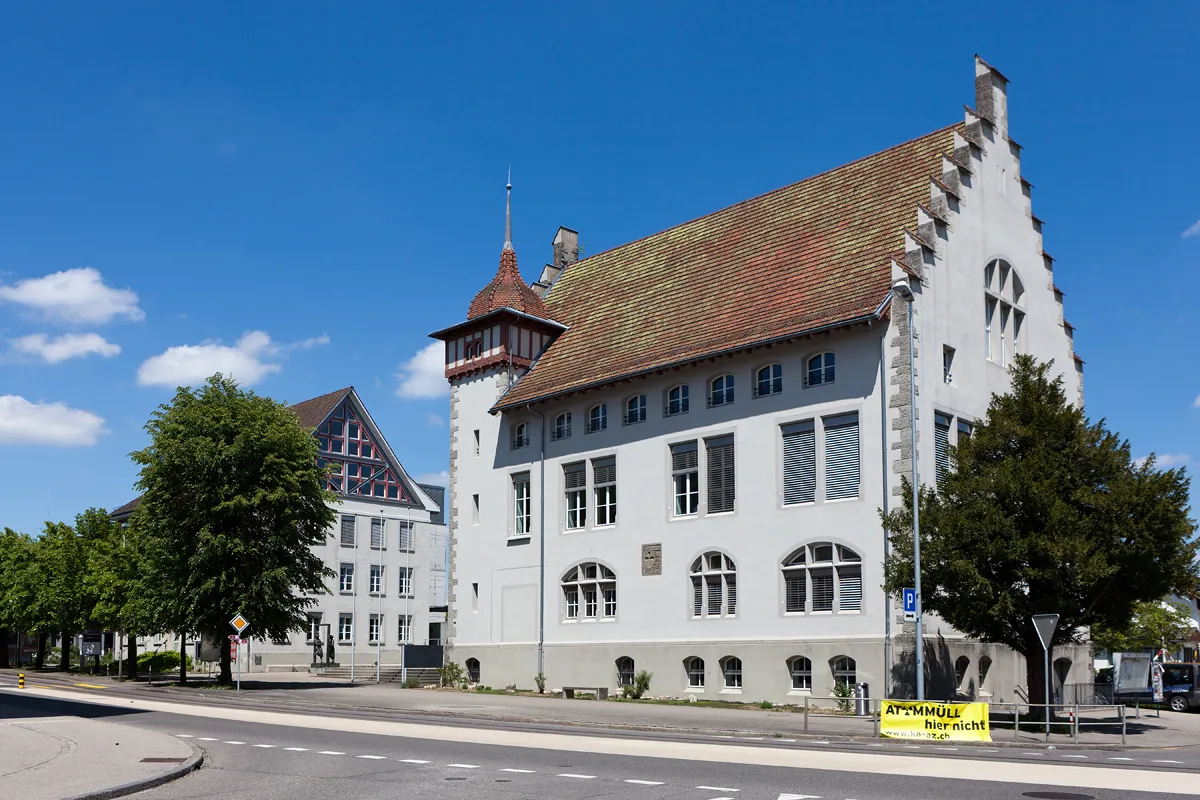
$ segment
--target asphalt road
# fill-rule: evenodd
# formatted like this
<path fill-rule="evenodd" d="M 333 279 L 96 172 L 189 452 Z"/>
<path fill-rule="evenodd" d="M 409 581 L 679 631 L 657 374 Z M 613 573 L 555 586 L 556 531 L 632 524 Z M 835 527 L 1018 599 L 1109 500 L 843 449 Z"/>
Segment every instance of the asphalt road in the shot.
<path fill-rule="evenodd" d="M 819 798 L 823 800 L 886 800 L 1037 798 L 1065 800 L 1180 797 L 1170 794 L 1066 786 L 1071 775 L 1144 775 L 1151 783 L 1155 773 L 1097 766 L 1049 765 L 1039 774 L 1057 776 L 1048 784 L 985 781 L 972 775 L 981 762 L 932 757 L 890 756 L 864 750 L 856 756 L 830 752 L 828 768 L 797 768 L 744 763 L 745 754 L 763 751 L 755 746 L 681 744 L 676 747 L 711 749 L 715 755 L 698 760 L 690 752 L 668 758 L 523 746 L 522 741 L 542 741 L 535 736 L 514 731 L 492 732 L 503 744 L 485 744 L 447 739 L 446 731 L 429 725 L 430 738 L 372 732 L 370 722 L 348 730 L 345 721 L 306 716 L 303 726 L 221 718 L 219 709 L 210 714 L 150 712 L 2 693 L 0 699 L 4 715 L 52 715 L 80 713 L 188 739 L 208 753 L 204 769 L 169 785 L 135 796 L 146 798 L 260 798 L 264 800 L 315 800 L 390 797 L 475 799 L 480 796 L 575 800 L 602 796 L 643 800 L 737 800 Z M 647 741 L 642 745 L 648 753 L 663 752 L 664 742 Z M 863 759 L 863 771 L 845 767 L 847 757 Z M 922 777 L 927 772 L 946 774 L 948 764 L 956 777 Z M 1013 771 L 1039 769 L 1012 763 Z"/>

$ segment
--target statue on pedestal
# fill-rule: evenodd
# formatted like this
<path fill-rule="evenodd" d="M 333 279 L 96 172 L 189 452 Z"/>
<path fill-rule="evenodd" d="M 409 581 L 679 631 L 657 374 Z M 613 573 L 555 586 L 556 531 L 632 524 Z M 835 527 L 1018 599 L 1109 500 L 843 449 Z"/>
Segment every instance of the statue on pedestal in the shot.
<path fill-rule="evenodd" d="M 332 634 L 328 634 L 326 648 L 326 663 L 330 664 L 335 662 L 335 644 Z"/>

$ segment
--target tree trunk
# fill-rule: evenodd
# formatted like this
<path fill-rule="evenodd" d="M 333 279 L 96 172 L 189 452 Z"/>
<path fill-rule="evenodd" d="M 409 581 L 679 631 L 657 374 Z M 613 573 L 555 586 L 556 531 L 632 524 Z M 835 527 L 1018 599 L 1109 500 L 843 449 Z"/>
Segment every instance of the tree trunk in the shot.
<path fill-rule="evenodd" d="M 48 642 L 48 636 L 46 630 L 39 630 L 37 634 L 37 651 L 35 659 L 35 665 L 36 669 L 40 670 L 44 668 L 45 658 Z"/>
<path fill-rule="evenodd" d="M 222 637 L 220 648 L 220 669 L 219 682 L 227 685 L 232 683 L 232 676 L 230 650 L 230 643 L 228 637 Z"/>
<path fill-rule="evenodd" d="M 136 635 L 132 633 L 127 633 L 126 654 L 126 658 L 127 662 L 126 667 L 127 678 L 137 681 L 137 661 L 138 657 Z"/>
<path fill-rule="evenodd" d="M 9 647 L 10 633 L 9 629 L 5 628 L 0 628 L 0 668 L 6 668 L 10 667 Z M 18 659 L 19 657 L 19 635 L 18 637 Z"/>
<path fill-rule="evenodd" d="M 186 684 L 187 680 L 187 638 L 185 633 L 180 633 L 180 684 Z"/>
<path fill-rule="evenodd" d="M 61 633 L 61 645 L 60 649 L 61 653 L 59 668 L 60 671 L 68 671 L 71 666 L 71 644 L 73 637 L 70 631 L 64 629 Z"/>

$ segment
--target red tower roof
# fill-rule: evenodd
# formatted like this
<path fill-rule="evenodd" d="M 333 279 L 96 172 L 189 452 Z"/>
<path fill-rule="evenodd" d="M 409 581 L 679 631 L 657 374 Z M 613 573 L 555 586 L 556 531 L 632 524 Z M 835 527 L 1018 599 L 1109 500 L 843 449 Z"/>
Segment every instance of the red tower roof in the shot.
<path fill-rule="evenodd" d="M 499 268 L 495 277 L 487 286 L 476 295 L 469 307 L 468 319 L 474 319 L 494 311 L 507 307 L 523 313 L 545 319 L 549 315 L 541 297 L 523 281 L 519 272 L 515 252 L 509 247 L 502 251 Z"/>

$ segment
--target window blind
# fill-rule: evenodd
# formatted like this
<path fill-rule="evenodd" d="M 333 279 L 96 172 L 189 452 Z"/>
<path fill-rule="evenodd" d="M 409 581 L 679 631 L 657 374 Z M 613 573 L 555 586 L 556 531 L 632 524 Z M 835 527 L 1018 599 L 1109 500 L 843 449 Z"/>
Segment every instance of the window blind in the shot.
<path fill-rule="evenodd" d="M 829 500 L 858 497 L 860 477 L 859 439 L 858 413 L 854 413 L 824 419 L 825 443 L 825 498 Z"/>
<path fill-rule="evenodd" d="M 860 611 L 862 600 L 862 579 L 860 567 L 840 567 L 838 572 L 840 596 L 838 608 L 842 611 Z"/>
<path fill-rule="evenodd" d="M 371 547 L 379 549 L 384 547 L 384 527 L 382 519 L 374 518 L 371 521 Z"/>
<path fill-rule="evenodd" d="M 583 462 L 564 466 L 564 478 L 565 488 L 569 490 L 585 488 L 586 484 L 586 472 Z"/>
<path fill-rule="evenodd" d="M 950 469 L 949 449 L 949 437 L 951 426 L 951 417 L 940 413 L 935 413 L 934 447 L 935 451 L 935 472 L 936 482 L 939 487 L 943 484 Z"/>
<path fill-rule="evenodd" d="M 355 541 L 355 518 L 352 516 L 343 516 L 341 519 L 341 525 L 340 540 L 342 545 L 353 546 Z"/>
<path fill-rule="evenodd" d="M 804 570 L 796 570 L 785 574 L 785 611 L 790 612 L 804 612 L 806 604 L 806 574 Z"/>
<path fill-rule="evenodd" d="M 812 420 L 783 426 L 783 455 L 784 505 L 815 502 L 816 476 L 816 453 L 815 430 Z"/>
<path fill-rule="evenodd" d="M 811 572 L 813 611 L 832 611 L 834 598 L 834 578 L 830 569 Z"/>
<path fill-rule="evenodd" d="M 707 491 L 708 511 L 712 513 L 733 511 L 735 504 L 735 485 L 734 440 L 732 435 L 706 441 L 706 451 L 708 482 Z"/>

